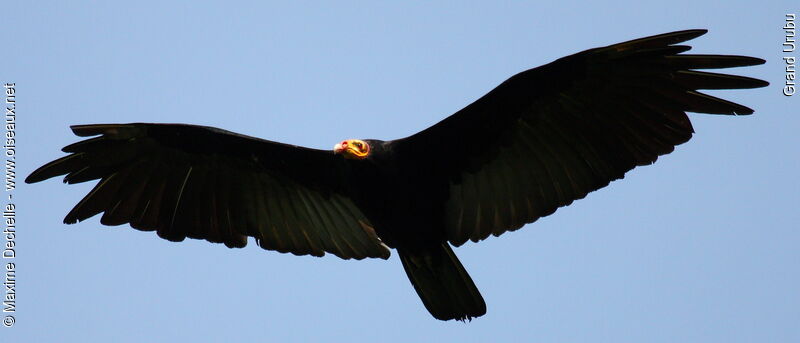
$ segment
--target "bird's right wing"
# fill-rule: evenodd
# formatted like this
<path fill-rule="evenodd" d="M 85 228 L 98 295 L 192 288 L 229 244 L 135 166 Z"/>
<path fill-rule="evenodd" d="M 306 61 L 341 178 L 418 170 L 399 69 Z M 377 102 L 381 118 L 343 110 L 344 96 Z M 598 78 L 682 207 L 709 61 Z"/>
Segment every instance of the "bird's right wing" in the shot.
<path fill-rule="evenodd" d="M 653 163 L 659 156 L 673 151 L 674 147 L 689 140 L 694 130 L 685 112 L 725 114 L 751 114 L 751 108 L 701 93 L 700 89 L 738 89 L 764 87 L 769 83 L 752 78 L 701 71 L 696 69 L 726 68 L 763 64 L 763 60 L 746 56 L 682 54 L 691 47 L 677 44 L 703 35 L 706 30 L 687 30 L 643 38 L 581 52 L 515 75 L 478 100 L 444 120 L 412 136 L 393 142 L 393 148 L 404 165 L 415 166 L 422 171 L 422 177 L 449 184 L 449 198 L 445 205 L 445 228 L 449 242 L 458 245 L 517 229 L 579 199 L 619 178 L 634 167 Z"/>
<path fill-rule="evenodd" d="M 248 236 L 253 237 L 262 248 L 301 255 L 322 256 L 326 251 L 342 258 L 389 257 L 389 249 L 380 241 L 367 218 L 345 193 L 339 183 L 345 170 L 331 152 L 283 144 L 254 138 L 208 127 L 172 124 L 109 124 L 72 126 L 72 131 L 79 136 L 99 136 L 67 146 L 62 150 L 71 154 L 40 167 L 25 180 L 32 183 L 65 174 L 64 182 L 71 184 L 99 179 L 98 185 L 65 216 L 64 223 L 75 223 L 103 212 L 101 224 L 118 225 L 128 223 L 137 230 L 156 231 L 160 237 L 172 241 L 181 241 L 186 237 L 204 239 L 231 247 L 244 247 Z"/>

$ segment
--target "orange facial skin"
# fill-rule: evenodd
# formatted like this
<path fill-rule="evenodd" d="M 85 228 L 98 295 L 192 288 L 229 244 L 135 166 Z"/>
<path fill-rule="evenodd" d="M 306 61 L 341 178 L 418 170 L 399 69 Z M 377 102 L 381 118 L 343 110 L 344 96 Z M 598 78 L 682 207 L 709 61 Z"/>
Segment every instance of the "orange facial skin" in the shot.
<path fill-rule="evenodd" d="M 349 139 L 341 142 L 335 145 L 333 150 L 335 154 L 341 154 L 344 158 L 349 159 L 355 159 L 360 160 L 366 158 L 369 154 L 370 150 L 370 146 L 365 142 L 361 140 L 355 139 Z"/>

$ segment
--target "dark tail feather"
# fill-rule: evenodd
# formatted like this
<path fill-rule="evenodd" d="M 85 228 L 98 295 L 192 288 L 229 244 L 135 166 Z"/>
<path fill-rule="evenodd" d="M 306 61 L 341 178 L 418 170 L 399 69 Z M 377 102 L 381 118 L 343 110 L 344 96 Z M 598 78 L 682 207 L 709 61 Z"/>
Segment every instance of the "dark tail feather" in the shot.
<path fill-rule="evenodd" d="M 465 320 L 480 316 L 486 313 L 486 305 L 479 291 L 466 271 L 447 242 L 428 250 L 413 251 L 398 249 L 399 255 L 408 277 L 425 306 L 434 317 L 441 320 L 448 320 L 452 319 Z"/>

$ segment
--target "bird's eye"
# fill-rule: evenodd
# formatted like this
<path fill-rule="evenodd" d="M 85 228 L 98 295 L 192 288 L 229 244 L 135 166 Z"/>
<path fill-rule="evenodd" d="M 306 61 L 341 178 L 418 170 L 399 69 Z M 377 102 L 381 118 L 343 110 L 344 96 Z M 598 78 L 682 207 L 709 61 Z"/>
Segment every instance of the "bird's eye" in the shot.
<path fill-rule="evenodd" d="M 362 148 L 362 144 L 360 143 L 355 143 L 354 145 L 358 148 L 360 148 L 358 149 Z"/>

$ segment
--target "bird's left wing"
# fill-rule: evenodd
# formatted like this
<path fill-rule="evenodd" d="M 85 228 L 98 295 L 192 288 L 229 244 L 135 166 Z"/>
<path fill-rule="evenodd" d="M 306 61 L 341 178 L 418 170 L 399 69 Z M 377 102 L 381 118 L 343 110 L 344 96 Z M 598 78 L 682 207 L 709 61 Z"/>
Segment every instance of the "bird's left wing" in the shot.
<path fill-rule="evenodd" d="M 698 71 L 694 69 L 738 67 L 765 63 L 760 59 L 741 56 L 681 54 L 691 47 L 677 44 L 704 34 L 706 30 L 688 30 L 648 37 L 585 51 L 515 75 L 475 102 L 426 130 L 392 143 L 398 158 L 406 165 L 418 168 L 422 177 L 449 184 L 449 197 L 445 204 L 444 223 L 448 240 L 456 246 L 519 228 L 608 184 L 636 166 L 653 163 L 658 156 L 671 152 L 675 146 L 689 140 L 693 131 L 685 112 L 725 114 L 751 114 L 752 109 L 701 93 L 697 89 L 729 89 L 763 87 L 767 82 L 745 77 Z"/>
<path fill-rule="evenodd" d="M 346 171 L 331 152 L 300 147 L 258 139 L 214 128 L 190 125 L 137 123 L 130 124 L 73 125 L 72 130 L 77 136 L 98 136 L 65 147 L 63 151 L 71 154 L 38 168 L 25 180 L 29 184 L 64 174 L 66 183 L 76 183 L 99 179 L 98 185 L 65 216 L 64 223 L 75 223 L 104 212 L 100 223 L 107 225 L 120 225 L 126 223 L 139 230 L 156 231 L 160 237 L 172 241 L 181 241 L 186 237 L 204 239 L 231 247 L 245 247 L 248 236 L 253 237 L 262 248 L 301 255 L 322 256 L 326 251 L 342 258 L 389 257 L 389 249 L 378 238 L 369 221 L 342 189 L 341 178 Z"/>

